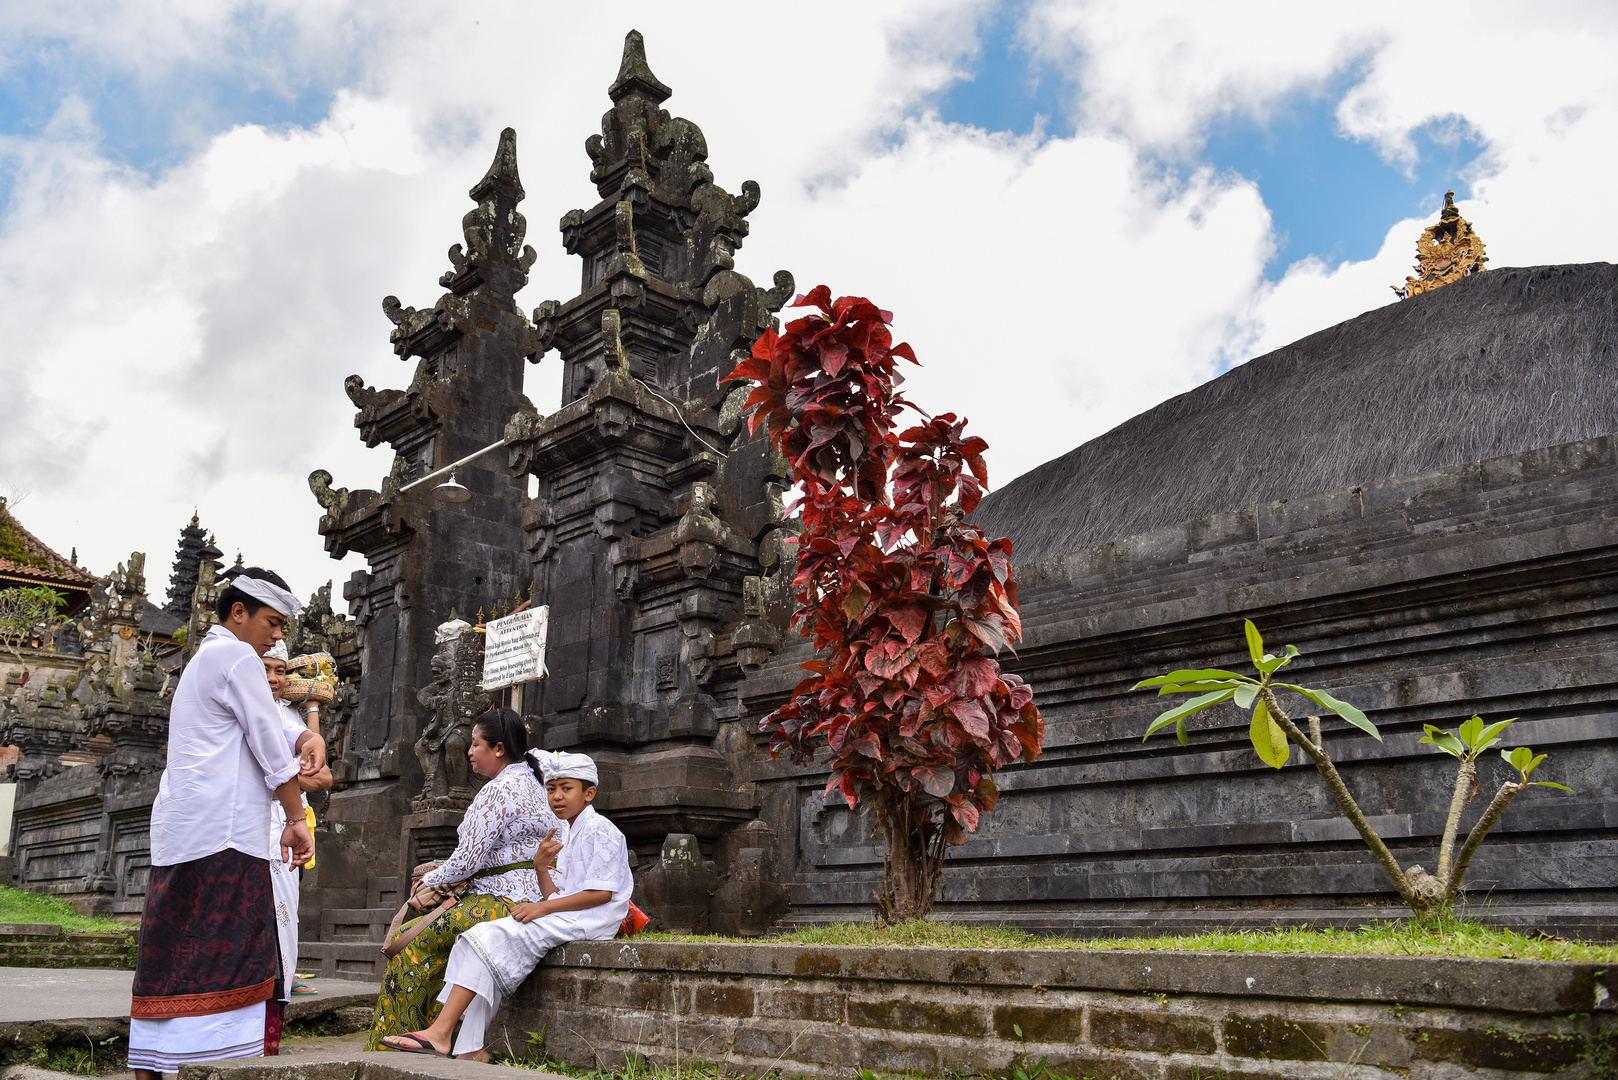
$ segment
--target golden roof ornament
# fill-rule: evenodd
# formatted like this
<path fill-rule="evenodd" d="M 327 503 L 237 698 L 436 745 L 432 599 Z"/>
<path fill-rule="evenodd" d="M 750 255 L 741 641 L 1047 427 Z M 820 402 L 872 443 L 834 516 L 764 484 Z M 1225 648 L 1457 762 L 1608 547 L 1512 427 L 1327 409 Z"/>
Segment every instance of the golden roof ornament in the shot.
<path fill-rule="evenodd" d="M 1483 271 L 1488 260 L 1483 242 L 1474 231 L 1470 223 L 1461 217 L 1454 203 L 1454 191 L 1447 191 L 1439 222 L 1425 230 L 1417 244 L 1416 276 L 1408 277 L 1403 287 L 1390 286 L 1402 300 L 1450 284 L 1466 276 Z"/>

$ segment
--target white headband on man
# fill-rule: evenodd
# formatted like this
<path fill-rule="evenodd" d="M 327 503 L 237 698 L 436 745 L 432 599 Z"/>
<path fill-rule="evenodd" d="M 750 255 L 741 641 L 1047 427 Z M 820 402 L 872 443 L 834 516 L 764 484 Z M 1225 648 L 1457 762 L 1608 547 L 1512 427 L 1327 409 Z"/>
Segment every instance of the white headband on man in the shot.
<path fill-rule="evenodd" d="M 271 582 L 241 574 L 231 579 L 229 586 L 237 589 L 268 605 L 290 620 L 300 616 L 303 610 L 299 601 L 290 592 L 275 585 Z"/>
<path fill-rule="evenodd" d="M 529 755 L 539 763 L 546 783 L 562 779 L 576 779 L 593 786 L 599 785 L 596 763 L 587 755 L 575 753 L 559 753 L 536 748 L 529 751 Z"/>

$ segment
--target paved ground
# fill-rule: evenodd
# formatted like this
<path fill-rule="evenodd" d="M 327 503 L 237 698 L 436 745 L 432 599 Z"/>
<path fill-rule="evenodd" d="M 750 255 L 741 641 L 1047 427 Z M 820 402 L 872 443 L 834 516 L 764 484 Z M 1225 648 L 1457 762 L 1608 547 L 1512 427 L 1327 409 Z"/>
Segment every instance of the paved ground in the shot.
<path fill-rule="evenodd" d="M 277 1058 L 244 1058 L 212 1064 L 209 1068 L 217 1071 L 221 1080 L 307 1080 L 311 1076 L 326 1080 L 339 1080 L 346 1075 L 358 1076 L 362 1063 L 382 1063 L 399 1079 L 418 1077 L 428 1080 L 533 1080 L 567 1080 L 553 1074 L 478 1063 L 396 1053 L 363 1053 L 364 1033 L 343 1036 L 286 1040 Z M 66 1080 L 66 1074 L 20 1065 L 0 1069 L 0 1080 Z M 132 1071 L 103 1073 L 98 1080 L 134 1080 Z M 353 1066 L 351 1074 L 340 1066 Z"/>
<path fill-rule="evenodd" d="M 105 1019 L 128 1019 L 132 971 L 88 969 L 56 969 L 0 967 L 0 1023 Z M 319 994 L 294 999 L 288 1015 L 294 1018 L 325 1009 L 375 1004 L 378 985 L 342 980 L 315 979 L 310 984 Z"/>
<path fill-rule="evenodd" d="M 82 1032 L 97 1040 L 110 1034 L 126 1033 L 133 972 L 90 969 L 48 969 L 0 967 L 0 1039 L 32 1035 L 53 1042 L 52 1033 L 65 1029 Z M 342 1036 L 287 1039 L 278 1058 L 247 1058 L 214 1064 L 222 1080 L 307 1080 L 309 1065 L 325 1066 L 315 1071 L 325 1080 L 339 1080 L 343 1070 L 336 1063 L 352 1064 L 356 1076 L 362 1062 L 384 1063 L 406 1077 L 421 1077 L 427 1080 L 491 1080 L 516 1076 L 536 1080 L 564 1080 L 546 1073 L 513 1070 L 492 1065 L 389 1052 L 364 1054 L 364 1033 Z M 297 998 L 287 1012 L 296 1019 L 332 1009 L 374 1005 L 378 986 L 344 980 L 312 980 L 318 995 Z M 63 1075 L 19 1065 L 0 1070 L 0 1080 L 62 1080 Z M 105 1074 L 100 1080 L 132 1080 L 132 1072 Z"/>

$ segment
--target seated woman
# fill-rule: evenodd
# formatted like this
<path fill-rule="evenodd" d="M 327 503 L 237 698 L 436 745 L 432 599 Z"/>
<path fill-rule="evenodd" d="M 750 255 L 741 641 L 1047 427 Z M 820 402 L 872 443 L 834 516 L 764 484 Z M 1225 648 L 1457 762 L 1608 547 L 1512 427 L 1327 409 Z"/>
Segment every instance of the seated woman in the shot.
<path fill-rule="evenodd" d="M 471 927 L 509 915 L 515 906 L 544 896 L 532 862 L 542 840 L 561 823 L 549 806 L 537 763 L 526 757 L 527 733 L 519 714 L 508 708 L 496 708 L 474 721 L 468 754 L 473 771 L 490 779 L 474 797 L 458 830 L 459 844 L 451 856 L 422 878 L 422 887 L 472 880 L 472 887 L 459 901 L 389 961 L 365 1050 L 383 1049 L 382 1038 L 425 1028 L 441 1010 L 437 1001 L 450 952 L 460 934 Z"/>

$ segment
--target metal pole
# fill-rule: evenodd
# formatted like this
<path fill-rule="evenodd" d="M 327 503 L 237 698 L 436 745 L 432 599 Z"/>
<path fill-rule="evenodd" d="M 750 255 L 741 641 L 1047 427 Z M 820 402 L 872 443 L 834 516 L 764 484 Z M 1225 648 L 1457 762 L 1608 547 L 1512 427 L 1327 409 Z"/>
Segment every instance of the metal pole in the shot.
<path fill-rule="evenodd" d="M 503 438 L 499 441 L 473 453 L 449 465 L 439 469 L 425 476 L 401 486 L 399 490 L 401 494 L 413 488 L 451 472 L 496 449 L 506 446 L 509 440 Z"/>

